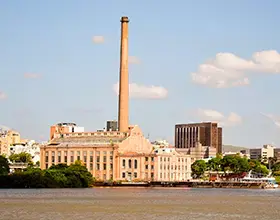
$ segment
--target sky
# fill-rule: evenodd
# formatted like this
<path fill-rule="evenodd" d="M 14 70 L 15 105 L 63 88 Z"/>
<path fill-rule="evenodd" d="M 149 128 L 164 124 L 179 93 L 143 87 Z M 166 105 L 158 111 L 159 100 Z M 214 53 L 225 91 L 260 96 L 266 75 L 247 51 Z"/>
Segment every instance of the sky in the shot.
<path fill-rule="evenodd" d="M 280 30 L 278 26 L 280 1 L 274 0 L 267 1 L 243 0 L 228 1 L 220 0 L 184 0 L 160 1 L 98 0 L 59 0 L 40 1 L 34 0 L 16 1 L 2 0 L 0 4 L 0 125 L 18 130 L 24 137 L 41 141 L 48 139 L 50 126 L 59 122 L 75 122 L 89 132 L 104 128 L 106 120 L 117 119 L 118 100 L 116 90 L 118 86 L 120 34 L 120 16 L 129 16 L 129 33 L 130 124 L 137 124 L 151 140 L 166 139 L 172 143 L 174 139 L 175 124 L 205 121 L 217 121 L 223 128 L 223 143 L 251 147 L 259 147 L 265 144 L 280 145 L 280 104 L 279 100 L 280 64 Z"/>

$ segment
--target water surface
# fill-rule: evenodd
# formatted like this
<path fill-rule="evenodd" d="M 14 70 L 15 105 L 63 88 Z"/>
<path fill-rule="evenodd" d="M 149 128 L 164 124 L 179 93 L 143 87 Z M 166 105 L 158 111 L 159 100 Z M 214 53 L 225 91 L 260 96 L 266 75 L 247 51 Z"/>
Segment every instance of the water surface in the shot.
<path fill-rule="evenodd" d="M 280 220 L 280 190 L 232 189 L 201 189 L 167 188 L 93 188 L 90 189 L 0 189 L 0 206 L 1 220 L 49 220 L 112 219 L 116 220 L 135 219 L 159 219 L 178 220 L 182 219 L 201 220 L 212 218 L 213 220 L 230 219 L 254 220 L 258 219 L 267 220 Z"/>

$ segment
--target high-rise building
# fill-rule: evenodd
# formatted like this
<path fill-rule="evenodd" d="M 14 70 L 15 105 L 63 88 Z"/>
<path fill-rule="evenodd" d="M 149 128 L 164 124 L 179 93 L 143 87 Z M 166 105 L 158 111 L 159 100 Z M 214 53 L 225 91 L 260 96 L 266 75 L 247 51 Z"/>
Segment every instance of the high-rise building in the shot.
<path fill-rule="evenodd" d="M 206 146 L 215 148 L 217 153 L 222 153 L 222 129 L 220 126 L 219 128 L 217 123 L 209 122 L 203 122 L 203 123 L 181 124 L 179 124 L 175 125 L 175 147 L 179 149 L 191 149 L 196 147 L 199 142 L 202 146 Z"/>
<path fill-rule="evenodd" d="M 116 121 L 107 121 L 107 122 L 106 130 L 109 131 L 117 131 L 118 129 L 118 122 Z"/>

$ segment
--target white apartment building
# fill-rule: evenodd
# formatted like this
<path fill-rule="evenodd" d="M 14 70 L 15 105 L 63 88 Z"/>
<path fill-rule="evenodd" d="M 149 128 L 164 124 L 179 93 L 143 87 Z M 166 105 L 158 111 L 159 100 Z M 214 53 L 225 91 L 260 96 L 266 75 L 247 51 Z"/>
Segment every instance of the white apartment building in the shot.
<path fill-rule="evenodd" d="M 269 158 L 272 157 L 274 157 L 274 151 L 275 147 L 271 145 L 263 145 L 263 147 L 262 148 L 250 149 L 250 159 L 258 159 L 265 163 L 267 163 Z"/>
<path fill-rule="evenodd" d="M 191 156 L 186 154 L 180 153 L 179 153 L 174 149 L 176 148 L 161 148 L 154 151 L 157 155 L 157 161 L 158 159 L 157 168 L 157 180 L 160 181 L 185 181 L 189 179 L 191 179 Z"/>

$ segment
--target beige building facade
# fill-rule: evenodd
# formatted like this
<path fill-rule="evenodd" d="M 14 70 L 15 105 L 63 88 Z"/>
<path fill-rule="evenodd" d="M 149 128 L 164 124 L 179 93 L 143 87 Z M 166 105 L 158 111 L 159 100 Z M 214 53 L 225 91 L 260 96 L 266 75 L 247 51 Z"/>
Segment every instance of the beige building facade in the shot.
<path fill-rule="evenodd" d="M 83 163 L 96 180 L 105 181 L 111 180 L 134 181 L 183 181 L 191 178 L 191 160 L 190 155 L 181 154 L 176 151 L 168 152 L 155 153 L 153 146 L 144 136 L 140 128 L 137 126 L 130 127 L 128 132 L 111 131 L 107 132 L 85 132 L 59 133 L 60 137 L 52 139 L 47 145 L 41 146 L 41 168 L 46 169 L 53 165 L 63 163 L 69 165 L 78 160 L 82 161 Z"/>

